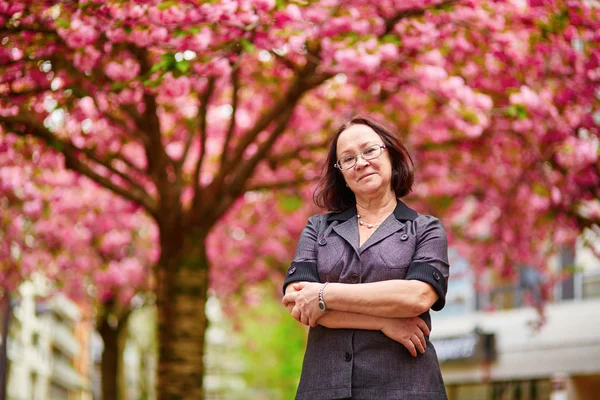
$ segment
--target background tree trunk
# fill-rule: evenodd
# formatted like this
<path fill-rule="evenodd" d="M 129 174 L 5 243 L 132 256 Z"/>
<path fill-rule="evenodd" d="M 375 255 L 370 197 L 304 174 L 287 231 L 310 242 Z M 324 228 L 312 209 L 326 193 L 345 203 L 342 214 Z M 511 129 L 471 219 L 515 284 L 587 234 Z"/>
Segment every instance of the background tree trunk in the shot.
<path fill-rule="evenodd" d="M 159 354 L 157 383 L 159 400 L 182 400 L 189 399 L 199 400 L 204 399 L 203 384 L 203 356 L 205 332 L 207 325 L 205 310 L 208 286 L 208 262 L 205 245 L 206 235 L 198 235 L 187 233 L 181 242 L 171 236 L 169 240 L 163 241 L 161 258 L 158 265 L 157 288 L 158 331 Z"/>
<path fill-rule="evenodd" d="M 11 297 L 9 293 L 5 293 L 3 300 L 1 304 L 2 318 L 1 325 L 2 323 L 2 334 L 0 348 L 0 400 L 5 400 L 7 397 L 8 369 L 7 346 L 8 340 L 9 326 L 12 312 L 11 301 Z"/>
<path fill-rule="evenodd" d="M 101 376 L 102 398 L 105 400 L 126 400 L 126 394 L 122 383 L 123 367 L 124 334 L 127 321 L 127 318 L 119 320 L 114 328 L 109 322 L 109 317 L 107 314 L 98 327 L 98 331 L 103 339 L 104 345 L 101 362 Z"/>

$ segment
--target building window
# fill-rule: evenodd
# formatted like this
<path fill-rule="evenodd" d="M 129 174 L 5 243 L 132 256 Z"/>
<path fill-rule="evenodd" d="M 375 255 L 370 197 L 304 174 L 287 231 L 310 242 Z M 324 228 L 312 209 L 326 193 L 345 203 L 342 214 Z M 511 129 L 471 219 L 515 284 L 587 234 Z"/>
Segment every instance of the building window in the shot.
<path fill-rule="evenodd" d="M 580 297 L 577 284 L 581 281 L 578 273 L 575 273 L 575 259 L 574 248 L 566 247 L 560 251 L 557 261 L 557 268 L 556 272 L 564 274 L 566 278 L 557 283 L 551 290 L 552 294 L 542 292 L 548 289 L 544 286 L 545 278 L 535 267 L 524 265 L 518 267 L 518 277 L 517 281 L 494 277 L 493 272 L 488 271 L 487 281 L 492 282 L 490 291 L 477 293 L 477 310 L 501 310 L 519 308 L 534 305 L 538 305 L 546 301 L 551 301 L 555 302 L 574 299 Z"/>
<path fill-rule="evenodd" d="M 475 310 L 475 303 L 476 297 L 473 283 L 474 279 L 469 263 L 457 253 L 454 249 L 450 248 L 449 253 L 450 263 L 451 267 L 450 278 L 448 282 L 448 288 L 445 307 L 439 313 L 435 313 L 436 318 L 458 315 L 469 313 Z"/>
<path fill-rule="evenodd" d="M 582 280 L 583 280 L 582 285 L 582 298 L 596 298 L 600 297 L 600 272 L 596 272 L 594 273 L 587 273 L 583 275 Z"/>
<path fill-rule="evenodd" d="M 544 380 L 539 379 L 535 380 L 513 381 L 501 381 L 486 383 L 469 384 L 459 385 L 447 385 L 448 400 L 478 400 L 482 399 L 501 400 L 512 400 L 519 399 L 536 400 L 549 399 L 551 392 L 551 384 L 549 380 Z"/>
<path fill-rule="evenodd" d="M 50 388 L 50 398 L 54 400 L 69 400 L 69 390 L 62 386 L 54 382 L 52 382 Z"/>
<path fill-rule="evenodd" d="M 37 375 L 35 372 L 31 372 L 30 380 L 31 384 L 31 398 L 32 400 L 36 400 L 40 397 L 37 394 L 38 389 L 37 386 L 37 382 L 38 380 Z"/>

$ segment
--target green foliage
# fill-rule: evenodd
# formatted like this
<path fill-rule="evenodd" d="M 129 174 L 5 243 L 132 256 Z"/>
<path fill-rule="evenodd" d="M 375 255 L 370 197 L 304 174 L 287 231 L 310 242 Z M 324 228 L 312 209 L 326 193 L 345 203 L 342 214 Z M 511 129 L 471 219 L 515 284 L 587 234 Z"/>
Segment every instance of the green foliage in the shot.
<path fill-rule="evenodd" d="M 527 119 L 528 117 L 528 112 L 525 106 L 521 104 L 515 104 L 508 106 L 506 109 L 506 115 L 507 115 L 514 118 L 523 119 Z"/>
<path fill-rule="evenodd" d="M 387 34 L 382 37 L 382 42 L 388 44 L 386 43 L 391 43 L 396 45 L 401 46 L 402 44 L 401 40 L 399 36 L 395 34 Z"/>
<path fill-rule="evenodd" d="M 48 147 L 52 148 L 57 151 L 60 152 L 62 151 L 64 146 L 63 145 L 60 141 L 56 140 L 47 140 L 46 143 L 48 146 Z"/>
<path fill-rule="evenodd" d="M 55 21 L 57 27 L 58 26 L 60 28 L 66 29 L 70 28 L 70 21 L 65 19 L 59 19 Z"/>
<path fill-rule="evenodd" d="M 253 53 L 256 49 L 255 45 L 247 39 L 245 38 L 241 38 L 240 42 L 245 52 L 249 53 Z"/>
<path fill-rule="evenodd" d="M 532 190 L 534 193 L 544 197 L 549 197 L 550 195 L 550 190 L 545 186 L 540 183 L 536 182 L 532 185 Z"/>
<path fill-rule="evenodd" d="M 160 10 L 165 10 L 175 5 L 179 2 L 175 1 L 165 1 L 161 3 L 156 7 Z"/>
<path fill-rule="evenodd" d="M 160 70 L 164 73 L 171 71 L 174 77 L 178 77 L 186 74 L 189 70 L 191 65 L 188 60 L 183 59 L 177 60 L 174 53 L 166 53 L 161 56 L 161 60 L 153 65 L 150 71 L 151 74 L 156 72 Z M 146 83 L 143 83 L 147 86 L 151 86 L 151 85 Z"/>
<path fill-rule="evenodd" d="M 263 295 L 261 303 L 257 306 L 245 309 L 240 324 L 240 337 L 242 342 L 241 357 L 246 367 L 243 376 L 250 389 L 248 393 L 250 399 L 290 399 L 294 398 L 301 371 L 302 362 L 306 343 L 306 329 L 290 316 L 287 310 L 280 302 L 279 298 L 274 298 L 271 290 L 262 290 Z"/>
<path fill-rule="evenodd" d="M 467 109 L 463 109 L 460 114 L 463 119 L 468 122 L 473 124 L 477 124 L 479 123 L 479 119 L 476 114 L 476 113 L 472 111 Z"/>
<path fill-rule="evenodd" d="M 563 10 L 558 13 L 552 14 L 547 22 L 540 21 L 537 24 L 541 31 L 542 36 L 547 39 L 550 34 L 555 34 L 561 32 L 565 29 L 569 22 L 569 16 L 567 10 Z"/>
<path fill-rule="evenodd" d="M 195 26 L 184 29 L 178 29 L 174 30 L 173 35 L 176 37 L 189 36 L 198 34 L 201 30 L 199 27 Z"/>
<path fill-rule="evenodd" d="M 281 210 L 287 213 L 292 213 L 298 210 L 303 205 L 304 201 L 300 196 L 296 195 L 290 195 L 282 194 L 278 197 L 279 205 Z"/>
<path fill-rule="evenodd" d="M 276 0 L 275 2 L 277 10 L 281 10 L 285 9 L 286 5 L 286 1 L 284 0 Z"/>

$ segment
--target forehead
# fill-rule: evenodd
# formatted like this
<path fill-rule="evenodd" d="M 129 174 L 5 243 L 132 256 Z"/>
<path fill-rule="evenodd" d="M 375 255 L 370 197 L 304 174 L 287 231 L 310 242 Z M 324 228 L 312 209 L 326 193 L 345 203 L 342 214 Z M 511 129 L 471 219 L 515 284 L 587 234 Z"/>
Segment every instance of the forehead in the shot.
<path fill-rule="evenodd" d="M 357 124 L 351 126 L 340 134 L 337 141 L 337 153 L 340 154 L 346 151 L 354 152 L 359 150 L 366 144 L 381 143 L 381 138 L 373 129 L 366 125 Z"/>

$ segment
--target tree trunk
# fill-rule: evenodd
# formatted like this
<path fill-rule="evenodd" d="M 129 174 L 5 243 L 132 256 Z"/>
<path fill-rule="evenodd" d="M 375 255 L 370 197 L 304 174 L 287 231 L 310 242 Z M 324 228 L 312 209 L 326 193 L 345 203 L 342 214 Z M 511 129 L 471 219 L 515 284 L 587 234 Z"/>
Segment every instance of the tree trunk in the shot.
<path fill-rule="evenodd" d="M 184 234 L 161 238 L 161 256 L 157 272 L 157 298 L 159 355 L 157 385 L 157 399 L 162 400 L 204 400 L 203 383 L 203 352 L 205 332 L 207 325 L 205 310 L 208 285 L 208 263 L 205 246 L 206 235 L 199 235 L 188 231 Z"/>
<path fill-rule="evenodd" d="M 0 399 L 5 400 L 7 395 L 8 364 L 7 350 L 9 327 L 12 312 L 11 301 L 11 297 L 9 293 L 5 292 L 1 305 L 2 319 L 1 323 L 2 333 L 0 348 Z"/>
<path fill-rule="evenodd" d="M 119 320 L 113 328 L 108 321 L 108 315 L 106 315 L 99 326 L 98 331 L 103 339 L 104 345 L 101 362 L 101 378 L 102 398 L 105 400 L 125 400 L 125 394 L 123 390 L 119 390 L 119 379 L 123 373 L 122 365 L 123 343 L 122 337 L 125 330 L 126 320 Z"/>

